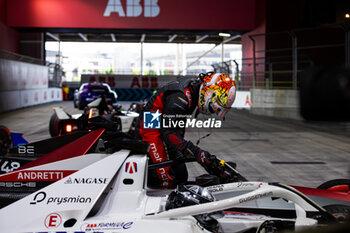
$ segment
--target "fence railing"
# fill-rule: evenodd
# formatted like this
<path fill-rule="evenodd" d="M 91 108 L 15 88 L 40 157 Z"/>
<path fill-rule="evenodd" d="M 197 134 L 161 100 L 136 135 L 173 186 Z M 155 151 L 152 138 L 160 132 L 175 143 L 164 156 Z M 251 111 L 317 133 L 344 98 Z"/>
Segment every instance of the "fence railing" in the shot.
<path fill-rule="evenodd" d="M 298 89 L 300 85 L 300 74 L 309 67 L 322 62 L 326 65 L 334 62 L 332 59 L 339 63 L 344 63 L 350 65 L 350 27 L 344 27 L 341 25 L 327 27 L 311 28 L 252 35 L 249 36 L 252 44 L 252 57 L 248 58 L 231 60 L 211 65 L 216 72 L 221 72 L 235 77 L 236 82 L 239 89 L 261 88 L 282 89 Z M 325 40 L 334 33 L 337 37 L 333 36 L 330 40 Z M 277 46 L 270 41 L 278 41 Z M 270 48 L 265 47 L 268 43 Z M 336 55 L 332 54 L 336 50 Z M 319 56 L 323 57 L 320 60 Z M 320 37 L 324 39 L 319 40 Z"/>
<path fill-rule="evenodd" d="M 11 52 L 3 50 L 0 50 L 0 58 L 12 60 L 18 61 L 25 62 L 33 64 L 44 65 L 49 65 L 49 63 L 40 59 L 35 58 L 28 56 L 23 55 Z"/>

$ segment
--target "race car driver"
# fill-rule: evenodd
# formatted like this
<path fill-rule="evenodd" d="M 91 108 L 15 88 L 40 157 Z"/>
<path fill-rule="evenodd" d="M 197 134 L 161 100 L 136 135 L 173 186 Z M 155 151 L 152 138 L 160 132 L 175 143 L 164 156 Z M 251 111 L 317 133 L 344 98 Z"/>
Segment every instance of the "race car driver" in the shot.
<path fill-rule="evenodd" d="M 170 128 L 151 129 L 144 126 L 144 112 L 155 112 L 160 115 L 168 116 L 191 115 L 196 111 L 195 116 L 201 113 L 206 115 L 217 114 L 220 118 L 224 118 L 225 114 L 229 111 L 235 99 L 236 89 L 234 80 L 224 74 L 218 73 L 209 73 L 205 74 L 200 74 L 198 78 L 185 77 L 181 78 L 162 87 L 152 96 L 145 106 L 140 116 L 140 127 L 139 131 L 143 141 L 150 145 L 149 155 L 151 164 L 170 160 L 178 160 L 186 158 L 194 158 L 211 174 L 220 177 L 221 182 L 228 181 L 232 174 L 225 168 L 224 163 L 206 151 L 199 148 L 191 142 L 184 139 L 185 128 L 174 127 Z M 155 169 L 149 171 L 148 184 L 153 187 L 162 188 L 172 188 L 181 183 L 187 181 L 188 175 L 187 169 L 184 163 L 174 165 Z M 178 118 L 175 120 L 184 120 Z"/>

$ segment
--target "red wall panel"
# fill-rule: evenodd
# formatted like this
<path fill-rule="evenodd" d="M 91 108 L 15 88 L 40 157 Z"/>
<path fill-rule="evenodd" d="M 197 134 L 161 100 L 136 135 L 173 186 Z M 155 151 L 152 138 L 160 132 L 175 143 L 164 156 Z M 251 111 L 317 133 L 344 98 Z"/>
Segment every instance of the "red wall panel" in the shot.
<path fill-rule="evenodd" d="M 247 89 L 251 87 L 253 80 L 253 73 L 254 69 L 253 62 L 253 41 L 248 37 L 252 35 L 255 42 L 255 49 L 256 63 L 260 63 L 256 65 L 256 72 L 265 72 L 265 65 L 262 63 L 265 63 L 266 38 L 266 36 L 253 36 L 258 34 L 266 34 L 266 11 L 265 4 L 266 4 L 265 0 L 258 0 L 256 5 L 255 12 L 255 26 L 253 30 L 249 32 L 242 35 L 242 81 L 241 85 Z M 264 79 L 264 75 L 257 75 L 256 80 L 258 82 Z"/>
<path fill-rule="evenodd" d="M 12 0 L 7 2 L 7 22 L 10 27 L 58 28 L 105 28 L 128 29 L 163 29 L 218 30 L 249 30 L 253 29 L 254 23 L 254 12 L 255 0 L 152 0 L 140 0 L 129 1 L 136 3 L 135 8 L 132 8 L 137 17 L 122 17 L 117 13 L 113 13 L 109 16 L 104 16 L 105 9 L 109 3 L 116 3 L 120 7 L 119 2 L 126 15 L 127 7 L 127 0 L 25 0 Z M 145 17 L 145 9 L 144 5 L 148 2 L 159 8 L 159 14 L 155 17 Z M 139 10 L 141 5 L 141 13 L 136 11 Z"/>
<path fill-rule="evenodd" d="M 19 40 L 19 36 L 18 32 L 14 29 L 9 28 L 6 24 L 6 5 L 7 1 L 5 0 L 0 0 L 0 50 L 4 50 L 16 53 L 18 53 L 19 47 L 19 43 L 18 45 Z"/>

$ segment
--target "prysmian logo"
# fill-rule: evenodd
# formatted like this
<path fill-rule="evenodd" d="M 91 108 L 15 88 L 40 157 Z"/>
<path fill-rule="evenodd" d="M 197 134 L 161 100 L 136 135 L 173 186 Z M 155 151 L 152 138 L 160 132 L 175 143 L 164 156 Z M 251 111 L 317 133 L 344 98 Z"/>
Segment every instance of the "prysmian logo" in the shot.
<path fill-rule="evenodd" d="M 41 202 L 45 200 L 47 195 L 46 193 L 41 191 L 42 192 L 37 193 L 34 197 L 32 202 L 29 203 L 32 205 L 34 205 Z"/>
<path fill-rule="evenodd" d="M 58 205 L 66 203 L 91 203 L 91 198 L 89 197 L 83 197 L 79 195 L 75 197 L 49 197 L 46 204 L 54 204 L 56 203 Z"/>
<path fill-rule="evenodd" d="M 36 204 L 45 201 L 43 200 L 47 200 L 46 203 L 47 204 L 56 204 L 58 205 L 66 203 L 91 203 L 91 201 L 92 201 L 90 197 L 83 197 L 79 195 L 74 197 L 48 197 L 47 199 L 47 194 L 44 192 L 38 192 L 34 197 L 32 202 L 30 202 L 31 205 L 35 205 Z"/>
<path fill-rule="evenodd" d="M 64 183 L 65 184 L 106 184 L 108 179 L 109 178 L 73 178 L 73 180 L 70 176 Z"/>

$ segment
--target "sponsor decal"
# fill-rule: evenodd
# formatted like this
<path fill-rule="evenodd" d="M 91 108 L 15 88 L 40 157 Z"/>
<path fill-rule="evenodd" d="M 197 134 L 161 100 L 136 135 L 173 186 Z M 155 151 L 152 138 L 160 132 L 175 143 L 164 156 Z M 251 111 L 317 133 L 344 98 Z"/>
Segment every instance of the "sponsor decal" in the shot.
<path fill-rule="evenodd" d="M 161 117 L 160 119 L 161 114 L 158 109 L 156 112 L 149 112 L 145 111 L 143 117 L 144 123 L 143 127 L 146 129 L 160 129 L 161 125 Z"/>
<path fill-rule="evenodd" d="M 39 78 L 37 76 L 37 70 L 35 70 L 34 78 L 32 80 L 32 84 L 37 85 L 39 84 Z"/>
<path fill-rule="evenodd" d="M 224 190 L 224 185 L 214 185 L 216 186 L 212 186 L 208 187 L 208 191 L 210 191 L 212 193 L 219 192 Z"/>
<path fill-rule="evenodd" d="M 26 92 L 24 95 L 24 104 L 28 104 L 29 100 L 28 94 Z"/>
<path fill-rule="evenodd" d="M 173 75 L 152 76 L 128 75 L 87 75 L 83 74 L 81 78 L 81 82 L 88 82 L 92 83 L 93 82 L 108 83 L 111 88 L 132 88 L 135 90 L 132 92 L 127 91 L 123 94 L 122 92 L 121 95 L 122 97 L 131 94 L 129 95 L 135 94 L 136 88 L 149 88 L 156 89 L 162 86 L 170 81 L 173 81 L 180 77 Z M 149 94 L 142 91 L 139 92 L 145 95 L 146 98 Z M 117 82 L 119 84 L 116 86 Z"/>
<path fill-rule="evenodd" d="M 166 172 L 165 168 L 161 168 L 157 169 L 158 171 L 158 173 L 162 181 L 162 186 L 165 187 L 169 186 L 169 179 Z"/>
<path fill-rule="evenodd" d="M 261 198 L 268 197 L 268 196 L 272 196 L 273 194 L 273 192 L 271 191 L 269 192 L 262 193 L 260 194 L 256 194 L 251 196 L 247 196 L 249 197 L 239 199 L 239 203 L 242 203 L 254 200 Z"/>
<path fill-rule="evenodd" d="M 262 217 L 267 217 L 264 215 L 250 213 L 238 212 L 228 211 L 224 211 L 224 215 L 235 216 L 247 216 Z"/>
<path fill-rule="evenodd" d="M 150 150 L 152 151 L 153 155 L 157 162 L 162 162 L 162 159 L 159 154 L 156 147 L 155 143 L 151 143 L 150 146 Z"/>
<path fill-rule="evenodd" d="M 134 0 L 130 1 L 130 0 L 126 1 L 126 7 L 122 7 L 125 6 L 125 1 L 122 6 L 121 0 L 109 0 L 106 7 L 103 15 L 108 18 L 113 13 L 117 14 L 120 17 L 137 17 L 141 16 L 143 11 L 143 16 L 147 18 L 153 18 L 158 16 L 160 12 L 160 8 L 158 5 L 158 0 L 143 0 L 143 7 L 141 4 L 141 0 Z"/>
<path fill-rule="evenodd" d="M 249 95 L 247 95 L 246 98 L 245 105 L 253 106 L 253 105 L 249 98 Z"/>
<path fill-rule="evenodd" d="M 17 181 L 21 182 L 28 181 L 41 181 L 43 182 L 56 181 L 70 175 L 77 171 L 71 170 L 21 170 L 19 171 L 15 171 L 1 176 L 1 181 L 13 181 L 13 182 Z"/>
<path fill-rule="evenodd" d="M 0 187 L 13 188 L 18 188 L 25 187 L 32 188 L 36 187 L 36 182 L 0 182 Z"/>
<path fill-rule="evenodd" d="M 55 204 L 59 205 L 63 203 L 91 203 L 91 198 L 89 197 L 82 197 L 79 195 L 75 197 L 49 197 L 46 204 Z"/>
<path fill-rule="evenodd" d="M 139 88 L 157 88 L 159 87 L 158 82 L 158 78 L 156 77 L 147 77 L 144 76 L 140 77 L 134 77 L 131 84 L 130 88 L 138 87 Z M 112 76 L 111 78 L 113 78 Z"/>
<path fill-rule="evenodd" d="M 126 172 L 130 174 L 137 173 L 137 163 L 135 162 L 127 162 L 125 166 L 125 172 Z"/>
<path fill-rule="evenodd" d="M 29 203 L 32 205 L 42 202 L 43 201 L 44 201 L 47 195 L 46 193 L 41 191 L 42 192 L 37 193 L 34 197 L 32 202 Z"/>
<path fill-rule="evenodd" d="M 34 181 L 55 181 L 64 178 L 64 172 L 60 171 L 33 171 L 27 170 L 29 171 L 19 171 L 17 176 L 17 180 Z"/>
<path fill-rule="evenodd" d="M 40 93 L 36 92 L 34 94 L 34 102 L 38 102 L 39 100 L 39 94 Z M 37 82 L 36 84 L 38 84 Z"/>
<path fill-rule="evenodd" d="M 54 228 L 58 227 L 62 223 L 62 219 L 60 215 L 56 213 L 53 213 L 49 215 L 45 218 L 44 224 L 45 222 L 45 227 L 51 229 L 49 228 Z"/>
<path fill-rule="evenodd" d="M 237 187 L 252 187 L 255 185 L 253 183 L 245 182 L 239 182 L 237 185 Z"/>
<path fill-rule="evenodd" d="M 92 201 L 90 197 L 83 197 L 79 195 L 74 197 L 70 196 L 66 197 L 47 197 L 47 195 L 45 192 L 41 191 L 35 195 L 32 202 L 29 203 L 32 205 L 43 202 L 47 204 L 47 205 L 54 204 L 58 205 L 68 203 L 91 203 L 91 201 Z"/>
<path fill-rule="evenodd" d="M 7 173 L 11 172 L 17 169 L 21 166 L 19 162 L 12 161 L 12 162 L 5 160 L 1 166 L 0 170 Z"/>
<path fill-rule="evenodd" d="M 109 178 L 73 178 L 73 180 L 70 176 L 64 183 L 65 184 L 106 184 L 108 179 Z"/>
<path fill-rule="evenodd" d="M 68 231 L 48 231 L 50 232 L 45 231 L 42 231 L 38 232 L 25 232 L 28 233 L 72 233 L 72 231 L 66 232 Z M 87 233 L 85 232 L 79 232 L 81 231 L 77 232 L 79 231 L 74 231 L 74 233 Z M 103 233 L 102 231 L 101 233 Z"/>
<path fill-rule="evenodd" d="M 18 146 L 18 153 L 21 154 L 35 154 L 34 146 Z"/>
<path fill-rule="evenodd" d="M 102 222 L 98 223 L 87 223 L 82 225 L 81 228 L 82 231 L 91 232 L 99 231 L 104 230 L 126 230 L 131 228 L 134 223 L 132 222 Z"/>

